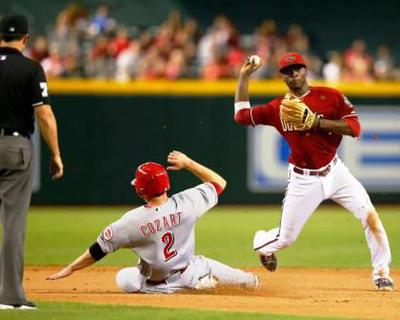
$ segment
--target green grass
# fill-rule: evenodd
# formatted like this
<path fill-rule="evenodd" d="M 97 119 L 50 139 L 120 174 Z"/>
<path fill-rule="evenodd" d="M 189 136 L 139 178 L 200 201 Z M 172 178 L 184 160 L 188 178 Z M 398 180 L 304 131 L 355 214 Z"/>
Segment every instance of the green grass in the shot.
<path fill-rule="evenodd" d="M 79 255 L 94 242 L 104 227 L 120 217 L 129 208 L 123 207 L 33 207 L 30 211 L 27 230 L 26 249 L 26 265 L 62 265 L 68 263 Z M 318 209 L 308 222 L 296 242 L 290 247 L 279 253 L 280 266 L 317 267 L 369 267 L 369 253 L 360 223 L 354 216 L 338 206 L 325 206 Z M 269 229 L 278 225 L 280 217 L 280 208 L 268 206 L 262 207 L 234 206 L 230 207 L 217 207 L 200 219 L 196 228 L 196 254 L 201 254 L 238 267 L 254 267 L 259 266 L 258 258 L 252 249 L 252 239 L 255 231 L 259 229 Z M 400 217 L 398 207 L 383 207 L 378 210 L 388 234 L 393 254 L 393 267 L 400 267 L 399 257 L 400 253 Z M 104 265 L 134 265 L 138 259 L 128 250 L 121 250 L 108 256 L 98 264 Z"/>
<path fill-rule="evenodd" d="M 236 320 L 240 319 L 253 320 L 260 320 L 264 319 L 273 320 L 293 320 L 322 319 L 318 317 L 307 317 L 283 315 L 279 315 L 248 313 L 230 312 L 205 311 L 185 309 L 174 309 L 141 307 L 115 306 L 110 306 L 75 303 L 48 303 L 42 302 L 38 304 L 38 309 L 33 311 L 0 311 L 1 320 L 40 320 L 47 319 L 68 320 L 72 319 L 77 320 L 97 320 L 101 319 L 114 320 L 154 319 L 171 320 L 184 320 L 188 319 L 195 320 L 211 319 L 220 320 Z M 325 319 L 341 319 L 339 318 L 322 318 Z"/>

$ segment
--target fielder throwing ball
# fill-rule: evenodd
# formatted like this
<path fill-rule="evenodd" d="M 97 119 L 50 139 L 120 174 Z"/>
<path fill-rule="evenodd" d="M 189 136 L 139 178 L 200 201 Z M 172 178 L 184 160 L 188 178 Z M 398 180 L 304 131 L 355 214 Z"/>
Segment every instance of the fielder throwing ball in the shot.
<path fill-rule="evenodd" d="M 365 189 L 338 157 L 337 150 L 343 135 L 358 137 L 360 133 L 360 126 L 356 110 L 346 97 L 333 88 L 319 87 L 310 87 L 307 81 L 307 72 L 305 60 L 300 54 L 292 52 L 282 56 L 279 62 L 281 76 L 290 91 L 283 97 L 279 97 L 263 105 L 251 107 L 248 92 L 248 83 L 250 75 L 262 65 L 257 59 L 247 59 L 241 69 L 235 99 L 235 122 L 245 125 L 266 125 L 275 127 L 288 143 L 291 151 L 289 160 L 287 193 L 284 199 L 280 227 L 267 231 L 258 231 L 254 238 L 254 248 L 260 255 L 262 264 L 270 271 L 274 271 L 278 263 L 274 253 L 292 244 L 298 236 L 306 222 L 323 200 L 331 199 L 353 213 L 361 222 L 371 254 L 373 270 L 372 277 L 378 290 L 393 290 L 394 286 L 390 274 L 389 266 L 391 261 L 390 247 L 385 230 Z"/>
<path fill-rule="evenodd" d="M 147 204 L 125 213 L 120 219 L 104 229 L 94 244 L 72 263 L 55 274 L 48 277 L 49 281 L 69 276 L 75 271 L 91 265 L 102 258 L 107 254 L 122 248 L 131 248 L 140 258 L 137 267 L 126 268 L 119 271 L 116 277 L 117 286 L 126 292 L 161 293 L 172 293 L 182 289 L 207 289 L 215 287 L 217 283 L 225 285 L 238 285 L 250 288 L 255 288 L 259 286 L 257 275 L 233 268 L 211 259 L 200 256 L 194 256 L 194 229 L 196 221 L 206 212 L 217 204 L 219 196 L 226 186 L 226 181 L 218 174 L 177 151 L 173 151 L 168 156 L 169 170 L 187 169 L 204 182 L 192 189 L 188 189 L 169 198 L 166 193 L 170 188 L 169 178 L 166 170 L 162 165 L 151 162 L 143 164 L 137 168 L 135 178 L 132 182 L 137 193 Z"/>

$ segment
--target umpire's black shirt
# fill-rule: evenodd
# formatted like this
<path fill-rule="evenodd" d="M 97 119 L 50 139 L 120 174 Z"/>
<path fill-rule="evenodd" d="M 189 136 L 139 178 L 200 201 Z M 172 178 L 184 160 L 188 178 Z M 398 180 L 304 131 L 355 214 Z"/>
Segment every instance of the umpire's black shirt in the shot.
<path fill-rule="evenodd" d="M 43 70 L 40 64 L 24 56 L 21 52 L 16 49 L 8 47 L 0 47 L 0 129 L 14 130 L 25 136 L 29 136 L 33 133 L 34 127 L 34 108 L 41 105 L 49 103 L 47 81 Z"/>

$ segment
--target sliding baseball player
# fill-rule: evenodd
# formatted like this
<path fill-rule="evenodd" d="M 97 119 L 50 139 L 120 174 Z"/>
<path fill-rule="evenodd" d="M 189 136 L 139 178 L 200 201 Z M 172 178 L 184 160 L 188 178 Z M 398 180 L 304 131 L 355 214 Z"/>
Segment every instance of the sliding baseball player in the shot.
<path fill-rule="evenodd" d="M 178 170 L 185 168 L 198 177 L 203 183 L 195 187 L 168 197 L 167 192 L 170 188 L 169 178 L 166 170 L 162 165 L 151 162 L 140 165 L 136 171 L 135 179 L 132 183 L 137 193 L 147 204 L 125 213 L 120 219 L 104 229 L 94 244 L 72 263 L 58 272 L 48 277 L 49 281 L 71 276 L 75 271 L 89 266 L 98 261 L 108 254 L 116 251 L 121 248 L 128 248 L 137 254 L 140 258 L 137 266 L 120 270 L 116 276 L 116 285 L 125 292 L 164 293 L 171 293 L 184 289 L 205 289 L 214 288 L 218 283 L 224 285 L 236 285 L 249 288 L 257 288 L 259 284 L 257 276 L 251 273 L 236 269 L 209 258 L 194 255 L 195 243 L 194 229 L 196 221 L 205 213 L 217 204 L 219 196 L 223 191 L 227 183 L 220 175 L 191 159 L 181 152 L 173 151 L 168 156 L 169 170 Z"/>

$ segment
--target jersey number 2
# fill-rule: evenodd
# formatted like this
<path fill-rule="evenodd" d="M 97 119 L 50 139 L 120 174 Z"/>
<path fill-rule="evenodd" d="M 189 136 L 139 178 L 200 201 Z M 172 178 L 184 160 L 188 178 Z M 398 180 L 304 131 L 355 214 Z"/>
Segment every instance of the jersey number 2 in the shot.
<path fill-rule="evenodd" d="M 166 262 L 177 255 L 177 251 L 175 249 L 171 249 L 174 244 L 175 238 L 173 233 L 171 232 L 166 232 L 161 238 L 162 241 L 165 245 L 163 251 L 165 259 Z"/>

